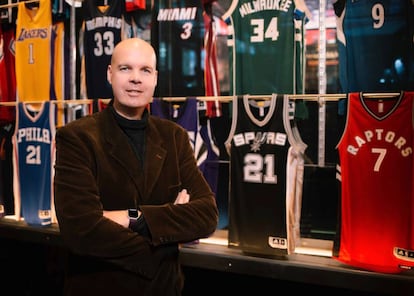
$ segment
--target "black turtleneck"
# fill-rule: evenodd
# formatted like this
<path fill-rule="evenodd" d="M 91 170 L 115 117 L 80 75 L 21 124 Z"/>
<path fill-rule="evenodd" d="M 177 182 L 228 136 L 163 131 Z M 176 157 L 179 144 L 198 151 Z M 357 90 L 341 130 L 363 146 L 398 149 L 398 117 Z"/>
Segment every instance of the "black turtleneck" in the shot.
<path fill-rule="evenodd" d="M 147 126 L 148 120 L 148 110 L 146 109 L 143 114 L 141 120 L 131 120 L 124 117 L 118 114 L 115 110 L 111 103 L 108 107 L 114 115 L 115 119 L 121 128 L 127 136 L 131 145 L 132 145 L 134 151 L 142 166 L 144 162 L 145 148 L 145 131 Z M 143 215 L 139 215 L 141 216 L 137 219 L 130 219 L 130 223 L 129 228 L 145 237 L 150 238 L 151 236 L 150 232 Z M 168 254 L 168 249 L 164 253 Z"/>
<path fill-rule="evenodd" d="M 148 112 L 146 109 L 144 112 L 141 120 L 131 120 L 124 117 L 118 114 L 112 106 L 108 106 L 111 110 L 114 115 L 115 119 L 121 128 L 127 136 L 134 150 L 137 157 L 140 161 L 142 166 L 144 162 L 145 148 L 145 131 L 147 126 L 148 120 Z"/>

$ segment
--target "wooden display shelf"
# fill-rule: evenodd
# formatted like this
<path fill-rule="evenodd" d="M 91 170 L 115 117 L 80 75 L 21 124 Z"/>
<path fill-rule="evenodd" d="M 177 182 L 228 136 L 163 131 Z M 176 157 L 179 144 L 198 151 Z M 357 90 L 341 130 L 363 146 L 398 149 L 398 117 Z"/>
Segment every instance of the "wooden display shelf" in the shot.
<path fill-rule="evenodd" d="M 354 289 L 358 291 L 387 295 L 410 295 L 414 293 L 414 271 L 410 270 L 401 274 L 385 274 L 355 269 L 345 265 L 333 259 L 326 253 L 329 243 L 321 250 L 321 255 L 310 255 L 305 252 L 289 255 L 282 259 L 266 258 L 244 254 L 241 250 L 230 248 L 226 245 L 226 238 L 227 232 L 219 229 L 211 238 L 201 240 L 197 243 L 182 245 L 180 249 L 180 259 L 184 267 L 196 268 L 215 272 L 224 272 L 239 275 L 286 281 L 291 281 L 304 284 L 311 284 L 342 289 Z M 43 244 L 64 247 L 59 231 L 59 227 L 55 224 L 47 227 L 38 227 L 28 226 L 24 221 L 16 221 L 12 219 L 2 218 L 0 222 L 0 238 L 18 240 L 23 242 Z"/>

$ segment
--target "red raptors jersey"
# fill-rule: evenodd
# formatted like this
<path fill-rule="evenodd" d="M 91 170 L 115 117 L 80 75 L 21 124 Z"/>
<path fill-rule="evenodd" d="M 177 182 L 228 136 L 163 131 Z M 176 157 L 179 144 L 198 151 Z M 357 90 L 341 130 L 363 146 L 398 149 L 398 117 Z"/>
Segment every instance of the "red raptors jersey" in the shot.
<path fill-rule="evenodd" d="M 347 120 L 343 134 L 337 146 L 339 154 L 338 179 L 341 185 L 340 193 L 341 197 L 340 227 L 334 244 L 333 257 L 342 262 L 357 267 L 373 271 L 388 273 L 398 273 L 404 270 L 402 266 L 414 266 L 414 259 L 410 250 L 414 249 L 410 241 L 413 235 L 412 225 L 414 225 L 412 204 L 413 200 L 412 188 L 413 174 L 413 92 L 403 92 L 396 97 L 382 98 L 365 97 L 362 93 L 349 93 Z"/>

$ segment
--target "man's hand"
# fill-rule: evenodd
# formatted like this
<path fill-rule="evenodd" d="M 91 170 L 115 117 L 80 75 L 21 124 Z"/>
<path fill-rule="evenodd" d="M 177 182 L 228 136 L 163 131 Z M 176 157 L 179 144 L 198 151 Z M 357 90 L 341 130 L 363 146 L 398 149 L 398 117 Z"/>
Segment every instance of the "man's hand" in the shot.
<path fill-rule="evenodd" d="M 175 204 L 183 204 L 188 203 L 190 198 L 189 194 L 188 194 L 186 189 L 183 189 L 183 190 L 179 192 L 174 203 Z"/>
<path fill-rule="evenodd" d="M 116 210 L 112 211 L 103 211 L 103 216 L 127 228 L 128 228 L 129 224 L 129 221 L 128 210 Z"/>

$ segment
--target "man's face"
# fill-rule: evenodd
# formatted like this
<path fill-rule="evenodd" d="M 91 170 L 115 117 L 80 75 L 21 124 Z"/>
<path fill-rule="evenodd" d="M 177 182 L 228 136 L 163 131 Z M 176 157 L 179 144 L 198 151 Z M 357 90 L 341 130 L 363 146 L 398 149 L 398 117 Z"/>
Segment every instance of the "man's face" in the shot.
<path fill-rule="evenodd" d="M 142 111 L 151 101 L 157 84 L 156 60 L 155 55 L 152 49 L 149 45 L 145 44 L 137 45 L 135 44 L 127 45 L 115 49 L 111 65 L 108 68 L 107 74 L 108 80 L 112 85 L 114 97 L 114 107 L 126 117 L 134 117 L 137 108 Z"/>

